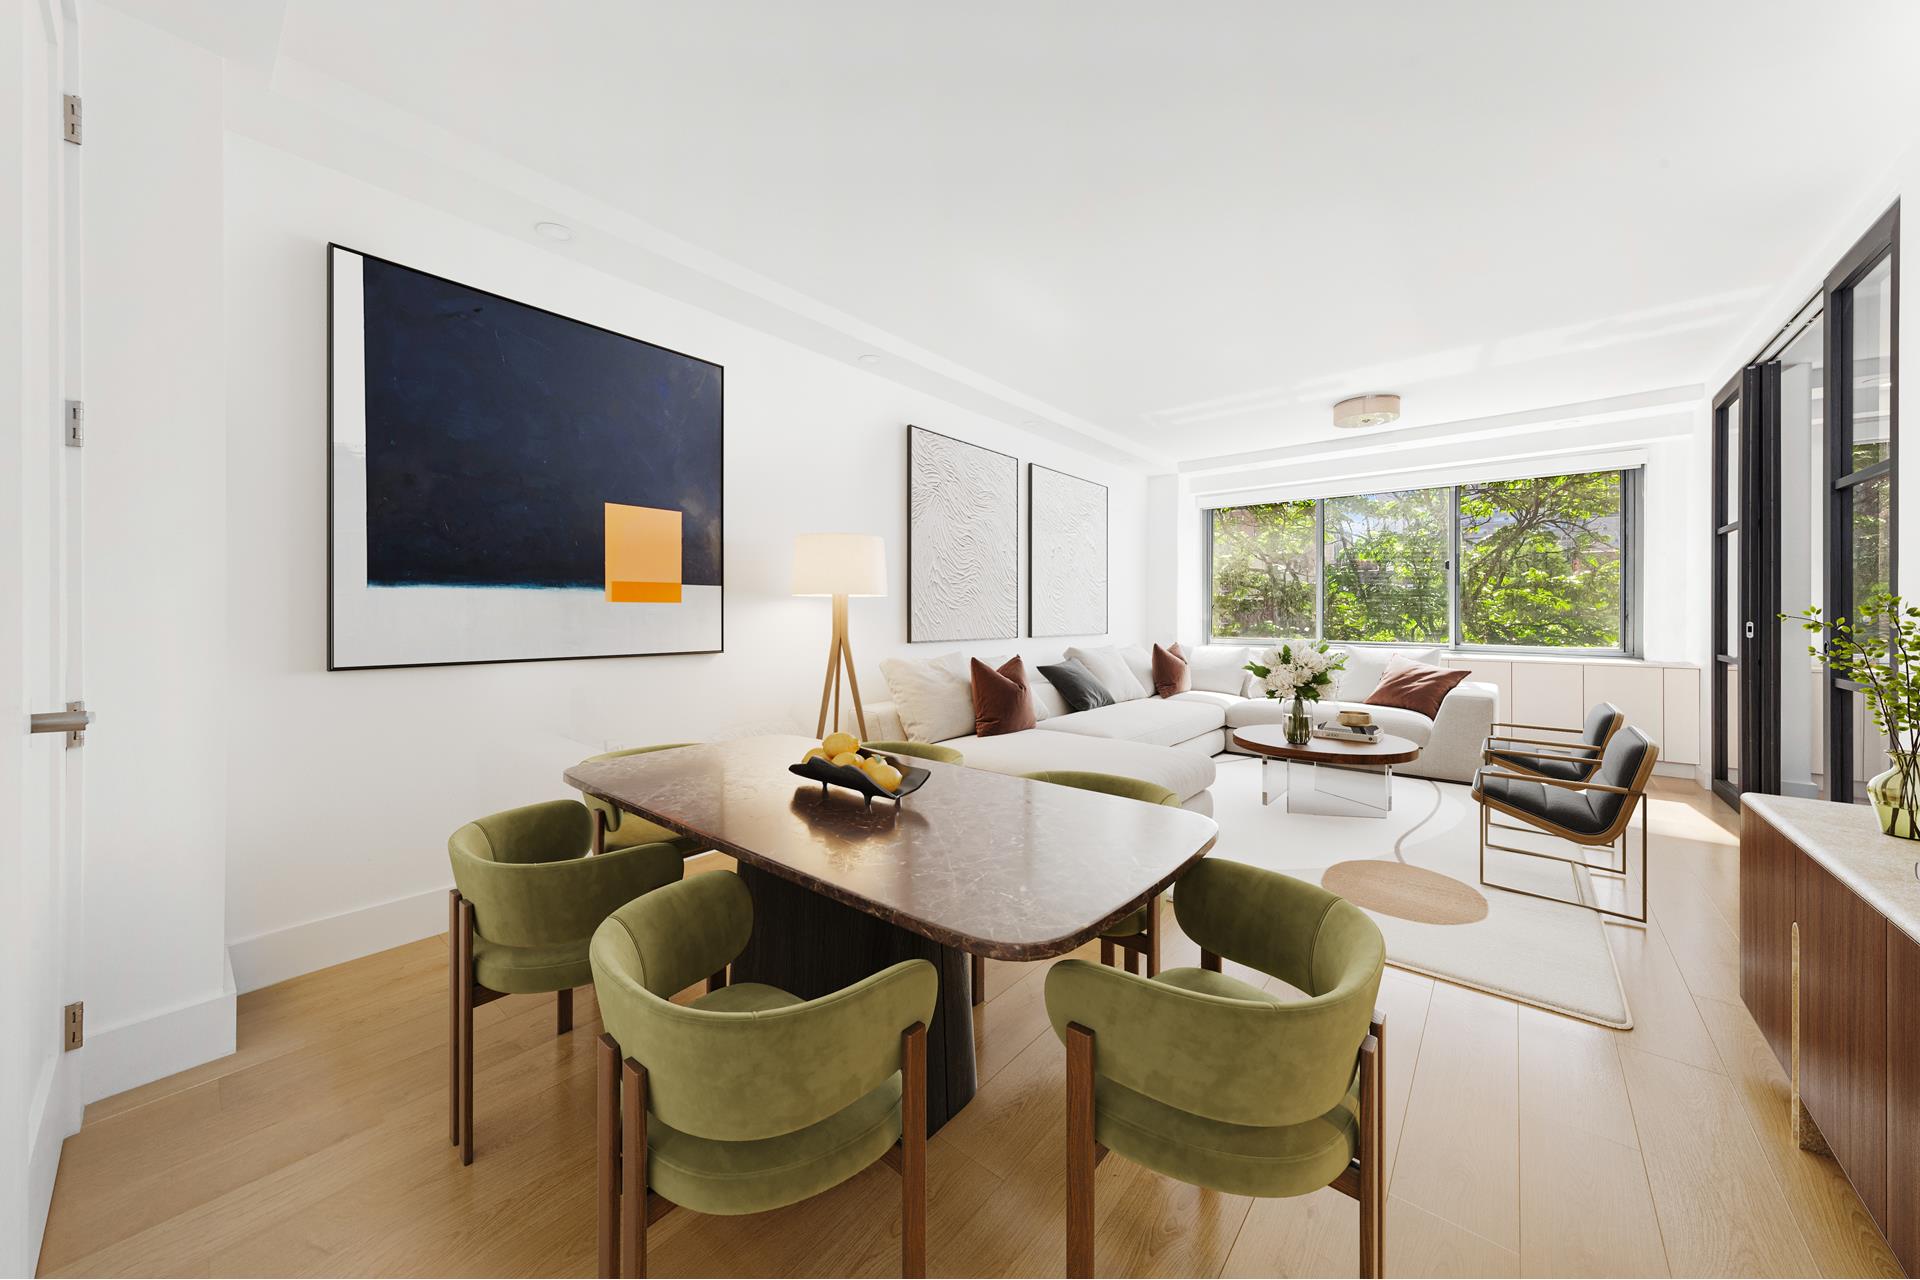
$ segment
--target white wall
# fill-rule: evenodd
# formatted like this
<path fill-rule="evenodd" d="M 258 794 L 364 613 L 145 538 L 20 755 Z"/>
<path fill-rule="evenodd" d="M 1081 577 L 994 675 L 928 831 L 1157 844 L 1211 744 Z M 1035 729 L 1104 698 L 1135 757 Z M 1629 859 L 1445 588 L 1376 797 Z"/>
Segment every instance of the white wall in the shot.
<path fill-rule="evenodd" d="M 586 754 L 616 745 L 701 738 L 753 726 L 812 731 L 828 635 L 827 602 L 788 596 L 792 536 L 806 530 L 859 530 L 886 536 L 893 594 L 851 603 L 862 690 L 874 701 L 886 697 L 876 663 L 905 646 L 905 424 L 917 423 L 1111 486 L 1111 620 L 1116 639 L 1140 640 L 1146 614 L 1147 479 L 677 301 L 568 262 L 564 253 L 480 226 L 236 134 L 225 150 L 227 384 L 224 729 L 234 745 L 226 764 L 227 928 L 241 990 L 444 928 L 447 836 L 463 820 L 562 793 L 561 770 Z M 325 672 L 326 252 L 329 239 L 716 361 L 726 366 L 726 653 L 717 655 L 331 673 Z M 918 645 L 916 651 L 1009 652 L 1012 640 L 964 646 Z M 1056 653 L 1070 638 L 1019 644 L 1023 650 Z"/>
<path fill-rule="evenodd" d="M 86 746 L 87 1095 L 95 1098 L 232 1050 L 233 1002 L 224 949 L 228 737 L 221 710 L 233 692 L 225 626 L 228 581 L 222 296 L 222 77 L 219 59 L 108 7 L 93 7 L 83 28 L 87 83 L 83 175 L 88 427 L 83 612 L 88 701 L 100 719 Z"/>

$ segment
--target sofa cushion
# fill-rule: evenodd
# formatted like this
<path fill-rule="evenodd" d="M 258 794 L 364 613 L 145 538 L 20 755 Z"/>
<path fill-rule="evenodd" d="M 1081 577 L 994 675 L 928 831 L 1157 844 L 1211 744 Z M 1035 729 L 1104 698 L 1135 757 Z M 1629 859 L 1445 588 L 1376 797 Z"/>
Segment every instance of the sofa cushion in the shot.
<path fill-rule="evenodd" d="M 1149 682 L 1143 682 L 1136 674 L 1129 662 L 1115 646 L 1070 647 L 1065 650 L 1066 660 L 1080 662 L 1110 694 L 1115 702 L 1144 698 L 1149 695 L 1150 659 L 1148 660 Z"/>
<path fill-rule="evenodd" d="M 970 664 L 970 679 L 974 705 L 976 736 L 991 736 L 1034 728 L 1037 723 L 1028 689 L 1025 666 L 1017 654 L 996 669 L 974 658 Z"/>
<path fill-rule="evenodd" d="M 1170 646 L 1153 645 L 1152 654 L 1152 683 L 1155 695 L 1162 698 L 1168 698 L 1189 690 L 1191 686 L 1189 665 L 1179 645 L 1176 641 Z"/>
<path fill-rule="evenodd" d="M 1077 712 L 1114 704 L 1114 698 L 1108 689 L 1080 661 L 1069 660 L 1039 668 L 1040 672 L 1060 694 L 1067 712 Z"/>
<path fill-rule="evenodd" d="M 1189 658 L 1191 689 L 1240 696 L 1244 695 L 1249 677 L 1244 667 L 1249 658 L 1249 651 L 1245 646 L 1223 645 L 1208 645 L 1197 648 Z"/>
<path fill-rule="evenodd" d="M 1155 689 L 1154 671 L 1150 649 L 1144 645 L 1128 645 L 1118 647 L 1118 653 L 1131 674 L 1144 690 L 1143 696 L 1154 697 Z"/>
<path fill-rule="evenodd" d="M 1367 699 L 1369 705 L 1401 708 L 1416 711 L 1430 718 L 1437 715 L 1441 704 L 1452 689 L 1467 679 L 1471 673 L 1465 669 L 1452 669 L 1415 661 L 1397 654 L 1390 659 L 1381 681 Z"/>
<path fill-rule="evenodd" d="M 1190 689 L 1165 700 L 1176 702 L 1196 702 L 1218 707 L 1224 712 L 1238 705 L 1245 700 L 1237 694 L 1198 689 Z"/>
<path fill-rule="evenodd" d="M 935 742 L 972 733 L 974 722 L 974 708 L 966 661 L 958 651 L 924 659 L 885 658 L 880 666 L 907 737 L 915 740 Z"/>
<path fill-rule="evenodd" d="M 1225 714 L 1222 708 L 1203 702 L 1155 699 L 1142 699 L 1088 710 L 1050 719 L 1041 726 L 1042 730 L 1171 746 L 1221 727 Z"/>
<path fill-rule="evenodd" d="M 1414 711 L 1394 707 L 1374 706 L 1359 702 L 1321 701 L 1309 704 L 1308 713 L 1315 725 L 1335 718 L 1340 710 L 1362 710 L 1370 713 L 1382 732 L 1407 739 L 1424 748 L 1432 737 L 1433 720 Z M 1230 729 L 1283 723 L 1291 705 L 1290 700 L 1248 699 L 1227 711 L 1227 722 Z"/>
<path fill-rule="evenodd" d="M 1394 648 L 1352 645 L 1334 645 L 1335 649 L 1348 655 L 1345 666 L 1337 678 L 1334 691 L 1337 697 L 1350 702 L 1364 703 L 1378 685 L 1390 661 L 1397 655 L 1422 663 L 1438 665 L 1443 652 L 1437 648 Z"/>
<path fill-rule="evenodd" d="M 967 767 L 1009 774 L 1024 774 L 1046 770 L 1080 770 L 1105 773 L 1156 783 L 1176 793 L 1184 803 L 1205 792 L 1215 779 L 1215 765 L 1212 756 L 1143 743 L 1057 732 L 1041 728 L 984 739 L 970 737 L 943 744 L 963 752 Z"/>

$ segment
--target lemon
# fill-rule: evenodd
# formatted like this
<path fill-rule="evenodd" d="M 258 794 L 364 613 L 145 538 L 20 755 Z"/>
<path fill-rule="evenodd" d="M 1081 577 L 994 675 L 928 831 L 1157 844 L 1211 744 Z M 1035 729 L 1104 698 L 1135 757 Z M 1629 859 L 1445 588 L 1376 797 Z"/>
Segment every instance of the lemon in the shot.
<path fill-rule="evenodd" d="M 838 763 L 838 757 L 844 754 L 858 752 L 860 741 L 849 733 L 836 732 L 827 736 L 822 745 L 823 750 Z"/>
<path fill-rule="evenodd" d="M 901 784 L 903 776 L 899 770 L 883 761 L 876 761 L 867 771 L 870 781 L 889 792 L 896 790 Z"/>
<path fill-rule="evenodd" d="M 848 750 L 832 756 L 831 763 L 837 766 L 850 767 L 860 767 L 861 757 L 854 751 Z"/>
<path fill-rule="evenodd" d="M 808 750 L 803 756 L 800 763 L 804 764 L 815 758 L 829 759 L 827 753 L 821 747 L 816 747 Z"/>

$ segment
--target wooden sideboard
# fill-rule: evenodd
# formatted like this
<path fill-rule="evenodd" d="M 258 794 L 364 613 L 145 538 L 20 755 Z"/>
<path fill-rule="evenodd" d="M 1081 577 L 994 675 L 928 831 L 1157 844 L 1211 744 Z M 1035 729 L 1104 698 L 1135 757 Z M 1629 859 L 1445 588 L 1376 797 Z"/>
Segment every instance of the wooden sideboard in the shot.
<path fill-rule="evenodd" d="M 1795 1058 L 1796 935 L 1797 941 L 1799 1101 L 1910 1276 L 1920 1269 L 1920 844 L 1881 835 L 1870 807 L 1751 795 L 1744 797 L 1740 858 L 1741 993 L 1766 1040 L 1792 1080 Z"/>

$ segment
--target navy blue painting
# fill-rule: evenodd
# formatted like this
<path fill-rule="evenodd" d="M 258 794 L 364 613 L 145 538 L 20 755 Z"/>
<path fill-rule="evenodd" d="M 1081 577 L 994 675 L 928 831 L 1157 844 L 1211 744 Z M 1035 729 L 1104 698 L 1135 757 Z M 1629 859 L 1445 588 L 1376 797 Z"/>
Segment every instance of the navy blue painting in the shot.
<path fill-rule="evenodd" d="M 603 503 L 611 502 L 682 511 L 683 583 L 714 586 L 721 583 L 721 369 L 713 364 L 369 256 L 363 266 L 366 445 L 367 580 L 373 584 L 601 588 L 604 557 Z"/>
<path fill-rule="evenodd" d="M 329 670 L 721 651 L 724 646 L 723 371 L 720 365 L 334 244 L 329 247 L 329 622 L 327 663 Z"/>

